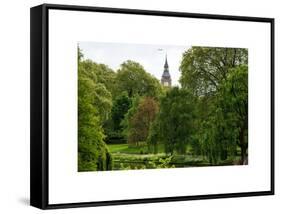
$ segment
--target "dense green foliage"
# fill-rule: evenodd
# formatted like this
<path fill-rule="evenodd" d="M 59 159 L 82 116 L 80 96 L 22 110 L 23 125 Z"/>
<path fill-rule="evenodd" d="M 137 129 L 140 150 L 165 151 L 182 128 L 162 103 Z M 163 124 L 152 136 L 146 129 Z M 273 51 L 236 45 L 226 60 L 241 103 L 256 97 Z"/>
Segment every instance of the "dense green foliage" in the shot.
<path fill-rule="evenodd" d="M 186 150 L 186 146 L 191 142 L 191 138 L 193 130 L 194 106 L 194 99 L 193 95 L 186 90 L 174 87 L 165 94 L 167 95 L 161 98 L 160 105 L 161 106 L 157 122 L 159 126 L 158 131 L 158 135 L 160 140 L 164 143 L 165 147 L 165 153 L 173 155 L 175 151 L 180 154 L 185 154 Z"/>
<path fill-rule="evenodd" d="M 117 89 L 116 89 L 118 93 L 127 92 L 128 96 L 132 97 L 136 95 L 143 96 L 158 97 L 162 92 L 162 87 L 158 80 L 147 72 L 145 70 L 142 65 L 136 62 L 129 60 L 121 64 L 120 68 L 117 72 L 116 83 L 116 85 L 118 85 Z"/>
<path fill-rule="evenodd" d="M 218 164 L 218 162 L 230 159 L 234 160 L 237 153 L 237 146 L 240 147 L 240 151 L 241 155 L 240 164 L 244 164 L 247 162 L 248 134 L 248 69 L 247 65 L 248 61 L 248 54 L 246 49 L 232 48 L 215 48 L 193 47 L 184 53 L 181 68 L 182 75 L 180 80 L 183 88 L 188 90 L 198 97 L 197 102 L 193 105 L 197 105 L 196 116 L 194 128 L 196 128 L 196 133 L 193 137 L 194 139 L 193 146 L 195 154 L 202 154 L 206 156 L 211 164 Z"/>
<path fill-rule="evenodd" d="M 115 91 L 116 87 L 115 78 L 116 80 L 116 73 L 111 69 L 107 66 L 103 64 L 98 64 L 88 59 L 80 62 L 82 64 L 84 68 L 87 72 L 89 76 L 90 77 L 94 77 L 96 82 L 100 83 L 101 84 L 111 93 L 112 97 L 115 97 L 116 95 Z"/>
<path fill-rule="evenodd" d="M 78 101 L 78 171 L 88 171 L 103 170 L 107 170 L 111 169 L 111 165 L 112 159 L 107 147 L 103 140 L 104 136 L 103 130 L 101 124 L 101 118 L 104 112 L 101 106 L 98 107 L 94 104 L 103 105 L 105 104 L 99 101 L 110 98 L 105 88 L 104 88 L 94 81 L 95 78 L 90 78 L 88 72 L 84 67 L 80 60 L 78 62 L 78 94 L 79 92 Z"/>
<path fill-rule="evenodd" d="M 180 68 L 181 74 L 180 81 L 181 87 L 163 87 L 157 79 L 146 71 L 140 63 L 129 60 L 123 62 L 118 70 L 114 71 L 106 65 L 96 63 L 90 60 L 83 60 L 83 55 L 78 48 L 78 139 L 79 143 L 78 150 L 78 171 L 89 171 L 119 169 L 139 169 L 218 165 L 247 164 L 248 150 L 248 54 L 247 49 L 237 48 L 222 48 L 192 47 L 183 53 Z"/>
<path fill-rule="evenodd" d="M 157 101 L 150 97 L 143 97 L 136 106 L 136 100 L 134 103 L 133 107 L 127 115 L 126 119 L 126 123 L 123 124 L 126 125 L 126 130 L 127 140 L 129 144 L 137 145 L 142 142 L 146 141 L 149 134 L 151 124 L 152 124 L 155 119 L 158 112 L 159 107 Z"/>
<path fill-rule="evenodd" d="M 126 114 L 130 108 L 131 104 L 131 100 L 130 99 L 126 93 L 123 93 L 117 97 L 114 101 L 114 104 L 111 112 L 111 116 L 113 124 L 113 130 L 119 132 L 120 132 L 122 128 L 121 123 L 123 120 Z"/>
<path fill-rule="evenodd" d="M 181 84 L 183 88 L 188 88 L 195 94 L 199 96 L 204 95 L 213 94 L 220 86 L 223 80 L 226 80 L 228 74 L 231 70 L 233 68 L 240 65 L 248 65 L 248 54 L 247 49 L 237 48 L 231 48 L 197 47 L 193 47 L 184 52 L 180 68 L 182 74 L 180 80 Z"/>

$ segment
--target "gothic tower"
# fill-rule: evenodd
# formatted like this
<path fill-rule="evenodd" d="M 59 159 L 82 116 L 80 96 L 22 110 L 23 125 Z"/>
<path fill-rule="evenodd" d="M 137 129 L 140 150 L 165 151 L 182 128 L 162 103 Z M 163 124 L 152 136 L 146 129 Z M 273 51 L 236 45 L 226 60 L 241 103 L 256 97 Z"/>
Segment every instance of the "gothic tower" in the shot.
<path fill-rule="evenodd" d="M 164 67 L 164 69 L 161 80 L 162 85 L 166 86 L 171 87 L 171 77 L 169 73 L 169 68 L 167 60 L 167 54 L 166 57 Z"/>

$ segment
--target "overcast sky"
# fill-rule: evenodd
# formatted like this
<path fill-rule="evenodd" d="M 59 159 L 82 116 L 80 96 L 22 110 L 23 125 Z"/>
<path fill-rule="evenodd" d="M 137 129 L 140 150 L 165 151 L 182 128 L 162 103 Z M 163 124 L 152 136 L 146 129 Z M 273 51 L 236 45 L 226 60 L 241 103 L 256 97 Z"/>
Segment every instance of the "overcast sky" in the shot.
<path fill-rule="evenodd" d="M 129 60 L 129 59 L 140 63 L 144 67 L 146 71 L 150 73 L 160 80 L 163 72 L 165 60 L 165 54 L 167 53 L 168 64 L 173 86 L 180 85 L 178 81 L 180 76 L 179 68 L 182 55 L 190 46 L 181 46 L 159 45 L 132 44 L 114 43 L 107 43 L 85 42 L 79 42 L 79 46 L 84 54 L 84 59 L 90 59 L 98 63 L 102 63 L 107 65 L 111 68 L 116 71 L 124 61 Z"/>

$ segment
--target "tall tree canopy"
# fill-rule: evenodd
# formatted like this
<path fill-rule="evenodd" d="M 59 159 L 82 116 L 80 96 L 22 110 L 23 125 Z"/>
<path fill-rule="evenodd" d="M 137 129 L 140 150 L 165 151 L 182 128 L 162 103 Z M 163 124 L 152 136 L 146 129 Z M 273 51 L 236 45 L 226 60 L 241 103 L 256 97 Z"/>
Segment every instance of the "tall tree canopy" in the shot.
<path fill-rule="evenodd" d="M 91 78 L 96 82 L 104 85 L 105 88 L 110 92 L 112 97 L 114 98 L 117 94 L 116 93 L 116 72 L 115 72 L 106 65 L 93 62 L 92 60 L 87 59 L 80 62 L 81 66 L 83 66 L 83 67 L 87 73 L 90 79 Z"/>
<path fill-rule="evenodd" d="M 226 79 L 222 83 L 217 96 L 217 101 L 221 108 L 222 119 L 225 120 L 220 122 L 225 125 L 228 130 L 228 135 L 224 137 L 229 140 L 234 140 L 240 148 L 241 152 L 241 165 L 247 162 L 246 156 L 248 145 L 248 65 L 242 65 L 232 69 L 228 74 Z"/>
<path fill-rule="evenodd" d="M 204 47 L 192 47 L 183 54 L 183 58 L 180 66 L 181 74 L 180 82 L 183 88 L 191 88 L 193 92 L 199 95 L 205 95 L 213 92 L 217 90 L 222 81 L 226 79 L 227 75 L 231 68 L 235 68 L 236 66 L 243 65 L 248 63 L 248 53 L 247 49 L 239 48 L 226 48 Z"/>
<path fill-rule="evenodd" d="M 194 109 L 195 97 L 187 90 L 175 87 L 167 92 L 166 96 L 163 97 L 160 102 L 160 106 L 161 106 L 158 117 L 159 133 L 160 140 L 164 143 L 166 153 L 171 154 L 175 152 L 182 154 L 186 153 L 186 146 L 191 142 L 192 138 L 193 129 Z"/>
<path fill-rule="evenodd" d="M 219 48 L 197 47 L 193 47 L 184 53 L 180 68 L 182 75 L 180 81 L 183 88 L 191 91 L 194 95 L 198 97 L 196 104 L 197 108 L 196 113 L 195 125 L 197 132 L 194 136 L 195 141 L 194 148 L 197 152 L 203 152 L 209 159 L 210 163 L 217 164 L 219 160 L 225 160 L 229 157 L 235 155 L 237 146 L 241 149 L 241 163 L 246 164 L 248 124 L 248 92 L 248 77 L 248 53 L 247 49 L 237 48 Z"/>
<path fill-rule="evenodd" d="M 119 93 L 122 92 L 127 92 L 128 96 L 131 97 L 135 96 L 137 94 L 141 96 L 145 96 L 158 97 L 162 92 L 162 87 L 159 81 L 154 77 L 147 72 L 145 70 L 142 65 L 136 62 L 129 60 L 123 63 L 122 63 L 120 68 L 117 72 L 116 83 L 118 85 L 117 90 Z"/>
<path fill-rule="evenodd" d="M 111 169 L 111 156 L 106 145 L 103 140 L 104 138 L 103 130 L 101 124 L 101 117 L 100 115 L 103 111 L 101 105 L 106 105 L 100 101 L 108 98 L 109 94 L 107 93 L 106 89 L 101 86 L 95 82 L 96 78 L 94 74 L 90 75 L 84 67 L 81 61 L 81 56 L 78 60 L 78 171 L 87 171 L 106 170 Z M 101 106 L 96 106 L 97 102 Z"/>
<path fill-rule="evenodd" d="M 81 73 L 79 77 L 83 76 L 83 77 L 93 81 L 94 82 L 92 91 L 88 92 L 92 94 L 93 101 L 92 99 L 93 105 L 97 108 L 100 118 L 100 120 L 103 122 L 109 118 L 109 115 L 111 111 L 112 103 L 112 96 L 110 90 L 110 86 L 108 86 L 110 83 L 111 77 L 110 79 L 111 73 L 111 71 L 106 71 L 106 66 L 92 62 L 91 60 L 84 60 L 86 61 L 81 61 L 79 62 L 80 72 Z"/>
<path fill-rule="evenodd" d="M 130 112 L 131 114 L 127 122 L 128 122 L 126 131 L 129 145 L 130 144 L 134 144 L 136 145 L 140 142 L 145 142 L 147 139 L 151 125 L 155 119 L 158 112 L 159 108 L 157 101 L 154 99 L 150 97 L 145 97 L 140 100 L 140 101 L 137 107 L 133 106 L 135 109 Z"/>

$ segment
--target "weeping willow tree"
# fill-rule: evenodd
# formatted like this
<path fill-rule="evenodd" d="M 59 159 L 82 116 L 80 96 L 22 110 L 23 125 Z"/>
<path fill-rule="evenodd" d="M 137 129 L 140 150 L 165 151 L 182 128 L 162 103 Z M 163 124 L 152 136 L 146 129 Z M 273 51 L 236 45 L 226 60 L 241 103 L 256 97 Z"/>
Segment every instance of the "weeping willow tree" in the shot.
<path fill-rule="evenodd" d="M 194 131 L 193 125 L 194 117 L 194 96 L 187 90 L 174 87 L 167 91 L 166 95 L 160 99 L 160 107 L 157 119 L 152 125 L 149 136 L 148 141 L 151 146 L 154 147 L 154 153 L 158 149 L 156 144 L 160 142 L 164 144 L 165 153 L 169 155 L 178 154 L 185 154 L 187 146 L 191 143 L 193 131 Z"/>
<path fill-rule="evenodd" d="M 247 49 L 239 48 L 220 48 L 198 47 L 193 47 L 184 53 L 180 68 L 182 73 L 180 81 L 183 88 L 189 90 L 198 98 L 197 102 L 196 117 L 194 125 L 197 132 L 194 136 L 193 148 L 196 153 L 204 155 L 212 165 L 216 165 L 225 160 L 235 161 L 235 156 L 240 153 L 239 164 L 247 164 L 248 132 L 248 55 Z"/>

